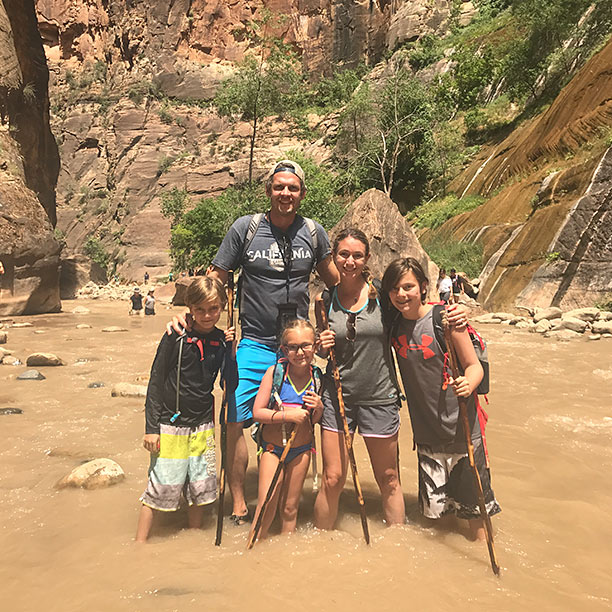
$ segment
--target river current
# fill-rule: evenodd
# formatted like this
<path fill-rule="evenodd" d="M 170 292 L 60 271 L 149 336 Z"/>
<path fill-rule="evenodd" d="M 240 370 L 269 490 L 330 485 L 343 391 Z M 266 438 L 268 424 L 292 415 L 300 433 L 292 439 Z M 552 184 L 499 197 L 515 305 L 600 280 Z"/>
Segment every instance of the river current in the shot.
<path fill-rule="evenodd" d="M 408 518 L 407 525 L 388 529 L 383 524 L 379 496 L 362 440 L 356 439 L 355 450 L 370 524 L 371 546 L 365 546 L 350 476 L 341 500 L 339 525 L 334 532 L 318 532 L 312 527 L 312 479 L 306 479 L 297 532 L 289 537 L 274 536 L 245 551 L 248 526 L 236 527 L 226 519 L 221 547 L 214 547 L 216 504 L 208 508 L 202 531 L 188 531 L 184 511 L 164 515 L 146 546 L 133 543 L 140 497 L 146 483 L 148 456 L 141 443 L 144 426 L 143 398 L 111 398 L 111 385 L 120 382 L 145 384 L 157 344 L 172 310 L 162 306 L 155 317 L 127 317 L 127 303 L 79 300 L 63 303 L 65 313 L 14 318 L 33 327 L 9 328 L 8 348 L 23 360 L 32 352 L 54 352 L 66 362 L 66 366 L 38 368 L 47 378 L 43 381 L 16 381 L 26 366 L 0 365 L 0 407 L 20 407 L 24 414 L 0 415 L 0 609 L 13 612 L 41 609 L 50 612 L 238 610 L 265 612 L 277 609 L 354 611 L 367 610 L 553 610 L 592 611 L 612 609 L 612 400 L 612 340 L 559 342 L 501 326 L 479 326 L 489 343 L 491 366 L 490 420 L 487 430 L 493 487 L 504 512 L 493 519 L 501 578 L 492 575 L 485 544 L 469 542 L 460 533 L 442 532 L 422 524 L 418 512 L 416 463 L 407 411 L 402 407 L 401 451 L 402 479 Z M 99 490 L 55 489 L 54 484 L 83 460 L 106 456 L 120 463 L 127 477 L 121 484 Z M 256 464 L 253 444 L 248 441 L 251 459 L 246 480 L 250 506 L 256 501 Z M 128 332 L 104 333 L 101 329 L 114 324 L 128 328 Z M 89 314 L 79 315 L 69 312 L 78 305 L 91 309 Z M 105 382 L 104 388 L 87 388 L 91 382 Z M 88 323 L 92 329 L 76 329 L 77 323 Z"/>

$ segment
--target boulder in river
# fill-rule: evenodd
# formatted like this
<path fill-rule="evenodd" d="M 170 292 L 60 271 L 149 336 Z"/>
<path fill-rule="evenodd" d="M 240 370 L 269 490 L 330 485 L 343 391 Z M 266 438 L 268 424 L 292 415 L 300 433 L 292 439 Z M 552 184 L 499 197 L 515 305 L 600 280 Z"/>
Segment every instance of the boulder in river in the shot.
<path fill-rule="evenodd" d="M 31 367 L 36 366 L 60 366 L 65 365 L 64 361 L 60 358 L 54 354 L 50 353 L 33 353 L 27 357 L 26 365 Z"/>
<path fill-rule="evenodd" d="M 581 334 L 576 332 L 569 329 L 557 329 L 555 330 L 551 330 L 544 333 L 544 338 L 552 338 L 556 339 L 560 341 L 567 341 L 575 339 L 581 337 Z"/>
<path fill-rule="evenodd" d="M 562 319 L 571 318 L 575 318 L 580 319 L 587 322 L 592 322 L 596 320 L 599 316 L 600 312 L 598 308 L 594 307 L 588 307 L 584 308 L 580 308 L 571 310 L 564 313 L 563 312 Z"/>
<path fill-rule="evenodd" d="M 549 320 L 547 319 L 542 319 L 542 320 L 535 324 L 534 328 L 533 326 L 533 331 L 537 333 L 544 333 L 550 330 L 552 326 Z"/>
<path fill-rule="evenodd" d="M 612 321 L 595 321 L 593 324 L 592 330 L 594 334 L 612 334 Z"/>
<path fill-rule="evenodd" d="M 7 349 L 0 347 L 0 359 L 4 357 L 5 356 L 13 354 L 13 351 L 9 349 Z"/>
<path fill-rule="evenodd" d="M 17 376 L 17 380 L 44 380 L 47 378 L 41 373 L 35 369 L 30 369 Z"/>
<path fill-rule="evenodd" d="M 96 381 L 88 384 L 88 388 L 101 388 L 105 387 L 105 383 L 100 381 Z"/>
<path fill-rule="evenodd" d="M 118 383 L 113 386 L 111 393 L 111 397 L 146 397 L 147 387 L 145 386 L 126 383 Z"/>
<path fill-rule="evenodd" d="M 19 408 L 13 407 L 2 407 L 4 408 L 0 408 L 0 415 L 9 415 L 22 414 L 23 410 Z"/>
<path fill-rule="evenodd" d="M 13 323 L 12 326 L 14 328 L 22 328 L 31 327 L 34 325 L 30 322 L 15 322 L 17 323 Z"/>
<path fill-rule="evenodd" d="M 543 320 L 550 320 L 562 317 L 562 310 L 557 307 L 550 307 L 548 308 L 539 309 L 535 314 L 533 318 L 534 322 L 537 323 Z"/>
<path fill-rule="evenodd" d="M 561 319 L 554 319 L 552 322 L 552 330 L 567 329 L 579 333 L 583 333 L 587 326 L 587 321 L 577 318 L 563 316 Z"/>
<path fill-rule="evenodd" d="M 77 324 L 76 327 L 78 329 L 91 329 L 91 325 L 83 323 L 79 324 Z"/>
<path fill-rule="evenodd" d="M 76 306 L 72 311 L 73 314 L 86 314 L 90 313 L 90 310 L 87 308 L 83 306 Z"/>
<path fill-rule="evenodd" d="M 15 366 L 22 365 L 22 363 L 18 358 L 13 355 L 8 354 L 4 356 L 0 359 L 0 363 L 3 365 Z"/>
<path fill-rule="evenodd" d="M 3 331 L 0 331 L 0 344 L 6 344 L 8 339 L 8 335 L 7 332 Z"/>
<path fill-rule="evenodd" d="M 117 326 L 111 326 L 104 328 L 100 331 L 109 333 L 118 332 L 127 332 L 128 330 L 129 329 Z"/>
<path fill-rule="evenodd" d="M 57 483 L 56 487 L 61 489 L 67 487 L 78 487 L 89 489 L 108 487 L 124 480 L 125 475 L 121 467 L 113 460 L 106 458 L 100 458 L 88 462 L 77 467 L 64 477 Z"/>

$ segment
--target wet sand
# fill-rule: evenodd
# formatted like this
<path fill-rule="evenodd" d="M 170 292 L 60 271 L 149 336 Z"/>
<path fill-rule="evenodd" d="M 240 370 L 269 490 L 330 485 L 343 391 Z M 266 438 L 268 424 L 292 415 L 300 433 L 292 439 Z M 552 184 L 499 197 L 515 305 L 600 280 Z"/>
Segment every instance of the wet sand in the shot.
<path fill-rule="evenodd" d="M 0 407 L 20 407 L 24 414 L 0 416 L 3 444 L 0 454 L 0 547 L 0 599 L 2 611 L 87 611 L 246 610 L 257 612 L 277 609 L 364 610 L 401 610 L 416 607 L 439 610 L 608 610 L 612 608 L 612 582 L 610 578 L 612 528 L 609 516 L 612 505 L 612 340 L 560 342 L 499 326 L 479 327 L 489 341 L 492 372 L 488 434 L 493 486 L 504 512 L 493 519 L 502 578 L 492 576 L 485 544 L 469 542 L 459 533 L 440 532 L 422 525 L 418 513 L 416 467 L 407 412 L 402 408 L 401 452 L 402 478 L 409 523 L 388 530 L 383 524 L 378 493 L 361 439 L 356 442 L 356 454 L 366 502 L 373 544 L 364 545 L 350 477 L 343 494 L 338 530 L 320 533 L 312 528 L 313 491 L 310 478 L 306 480 L 297 534 L 286 537 L 274 536 L 246 553 L 247 526 L 235 527 L 226 519 L 222 547 L 214 547 L 215 507 L 209 507 L 202 531 L 187 531 L 184 512 L 166 515 L 147 546 L 133 544 L 140 495 L 145 485 L 148 455 L 140 445 L 144 426 L 143 399 L 111 398 L 111 386 L 118 382 L 144 384 L 164 325 L 172 311 L 158 305 L 158 316 L 145 318 L 127 317 L 127 303 L 79 300 L 63 302 L 64 314 L 19 317 L 34 327 L 9 329 L 9 347 L 23 360 L 34 351 L 54 352 L 65 360 L 66 366 L 38 368 L 48 378 L 43 381 L 18 381 L 14 378 L 27 367 L 0 365 Z M 103 490 L 54 489 L 55 483 L 84 459 L 109 456 L 120 464 L 127 475 L 124 482 Z M 248 441 L 251 455 L 247 486 L 251 506 L 256 500 L 255 445 Z M 102 327 L 124 325 L 128 332 L 102 333 Z M 78 316 L 69 312 L 77 306 L 86 306 L 92 313 Z M 102 381 L 107 386 L 89 390 L 88 383 Z M 75 329 L 78 323 L 89 323 L 93 329 Z"/>

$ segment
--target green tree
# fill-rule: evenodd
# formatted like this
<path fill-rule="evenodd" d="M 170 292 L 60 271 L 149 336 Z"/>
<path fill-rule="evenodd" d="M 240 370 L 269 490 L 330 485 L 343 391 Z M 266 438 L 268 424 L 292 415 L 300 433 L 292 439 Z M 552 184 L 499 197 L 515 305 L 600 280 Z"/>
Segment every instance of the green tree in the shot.
<path fill-rule="evenodd" d="M 288 45 L 284 44 L 280 39 L 269 34 L 269 30 L 280 20 L 267 12 L 261 20 L 250 24 L 245 33 L 258 50 L 247 55 L 239 65 L 236 74 L 223 82 L 214 98 L 214 104 L 219 114 L 227 116 L 238 115 L 244 120 L 250 121 L 252 126 L 250 142 L 249 165 L 249 183 L 252 183 L 254 151 L 259 121 L 268 116 L 274 115 L 283 116 L 296 107 L 299 99 L 299 86 L 301 79 L 295 54 Z"/>
<path fill-rule="evenodd" d="M 171 228 L 175 227 L 181 220 L 188 204 L 188 194 L 186 190 L 180 190 L 175 186 L 171 191 L 161 193 L 161 212 L 164 217 L 170 219 Z"/>

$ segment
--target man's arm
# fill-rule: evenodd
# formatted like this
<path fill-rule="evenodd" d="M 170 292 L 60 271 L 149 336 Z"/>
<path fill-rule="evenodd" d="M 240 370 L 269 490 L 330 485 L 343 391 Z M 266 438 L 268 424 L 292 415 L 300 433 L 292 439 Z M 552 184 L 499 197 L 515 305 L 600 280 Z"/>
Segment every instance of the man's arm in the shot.
<path fill-rule="evenodd" d="M 206 275 L 208 276 L 214 278 L 220 281 L 224 286 L 227 282 L 228 278 L 228 271 L 221 268 L 217 266 L 211 265 L 207 268 Z"/>
<path fill-rule="evenodd" d="M 315 267 L 318 273 L 328 288 L 332 288 L 340 282 L 340 276 L 335 264 L 331 255 L 328 256 Z"/>

